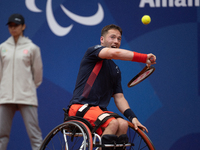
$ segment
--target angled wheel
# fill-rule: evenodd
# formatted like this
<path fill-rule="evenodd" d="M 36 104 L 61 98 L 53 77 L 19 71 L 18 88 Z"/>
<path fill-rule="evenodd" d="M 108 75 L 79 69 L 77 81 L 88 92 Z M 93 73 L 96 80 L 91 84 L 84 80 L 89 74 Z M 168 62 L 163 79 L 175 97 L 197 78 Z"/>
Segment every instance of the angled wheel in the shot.
<path fill-rule="evenodd" d="M 61 124 L 56 127 L 51 131 L 49 133 L 45 138 L 40 148 L 40 150 L 92 150 L 93 146 L 92 141 L 92 137 L 91 133 L 89 129 L 83 122 L 76 120 L 69 120 L 71 121 L 67 121 Z"/>
<path fill-rule="evenodd" d="M 127 149 L 142 150 L 155 150 L 155 148 L 152 142 L 148 136 L 140 129 L 137 130 L 137 132 L 134 128 L 134 125 L 130 122 L 128 122 L 129 126 L 128 132 L 127 133 L 129 138 L 129 142 L 132 143 L 134 143 L 134 146 L 130 147 L 127 147 Z"/>

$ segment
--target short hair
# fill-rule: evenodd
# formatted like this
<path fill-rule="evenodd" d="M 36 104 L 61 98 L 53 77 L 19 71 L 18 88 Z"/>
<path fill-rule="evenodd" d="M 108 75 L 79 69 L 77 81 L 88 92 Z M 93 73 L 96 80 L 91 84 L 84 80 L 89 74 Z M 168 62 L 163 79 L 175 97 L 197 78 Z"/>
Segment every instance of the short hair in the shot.
<path fill-rule="evenodd" d="M 121 34 L 122 36 L 122 31 L 121 27 L 118 26 L 113 24 L 109 24 L 111 25 L 108 25 L 104 27 L 103 28 L 101 31 L 101 36 L 105 35 L 110 29 L 114 29 L 118 30 Z"/>

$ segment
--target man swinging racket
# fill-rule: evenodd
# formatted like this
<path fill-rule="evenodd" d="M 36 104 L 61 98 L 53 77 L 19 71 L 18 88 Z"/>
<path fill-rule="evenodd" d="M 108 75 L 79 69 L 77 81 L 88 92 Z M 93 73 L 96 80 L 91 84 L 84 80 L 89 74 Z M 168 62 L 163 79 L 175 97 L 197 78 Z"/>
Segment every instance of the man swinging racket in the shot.
<path fill-rule="evenodd" d="M 111 98 L 112 96 L 116 105 L 120 112 L 134 124 L 136 131 L 139 127 L 144 131 L 148 132 L 147 128 L 140 123 L 134 113 L 131 109 L 127 101 L 124 96 L 121 84 L 121 73 L 119 68 L 112 59 L 116 59 L 128 61 L 138 62 L 145 63 L 149 66 L 156 63 L 156 56 L 152 54 L 143 54 L 119 48 L 121 43 L 122 33 L 122 29 L 116 25 L 113 24 L 105 26 L 102 30 L 100 39 L 101 45 L 98 45 L 88 48 L 81 62 L 75 88 L 73 94 L 73 96 L 69 104 L 68 115 L 71 116 L 76 116 L 80 112 L 86 108 L 88 109 L 85 112 L 82 117 L 86 119 L 91 123 L 94 128 L 95 122 L 99 116 L 107 116 L 104 114 L 108 113 L 107 108 Z M 127 135 L 128 125 L 127 121 L 120 117 L 116 118 L 114 117 L 110 117 L 95 131 L 102 136 L 102 142 L 113 138 L 117 141 L 124 139 L 126 143 Z M 153 57 L 153 61 L 149 60 Z"/>

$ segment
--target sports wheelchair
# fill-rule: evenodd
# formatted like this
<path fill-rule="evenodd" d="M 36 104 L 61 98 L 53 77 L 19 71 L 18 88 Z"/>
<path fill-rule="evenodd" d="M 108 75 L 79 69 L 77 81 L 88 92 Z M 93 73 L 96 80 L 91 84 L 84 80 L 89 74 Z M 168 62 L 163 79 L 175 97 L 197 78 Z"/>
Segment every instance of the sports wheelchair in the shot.
<path fill-rule="evenodd" d="M 93 129 L 94 129 L 89 122 L 85 119 L 81 117 L 75 116 L 66 116 L 67 112 L 66 109 L 62 109 L 65 111 L 65 116 L 64 123 L 61 124 L 57 126 L 52 130 L 50 131 L 43 141 L 42 146 L 41 144 L 40 150 L 100 150 L 103 148 L 119 149 L 142 150 L 155 150 L 155 148 L 152 142 L 148 136 L 140 129 L 136 130 L 134 129 L 134 125 L 130 122 L 128 122 L 129 126 L 127 134 L 129 141 L 128 143 L 122 143 L 102 144 L 102 140 L 100 136 L 96 133 L 95 133 Z"/>

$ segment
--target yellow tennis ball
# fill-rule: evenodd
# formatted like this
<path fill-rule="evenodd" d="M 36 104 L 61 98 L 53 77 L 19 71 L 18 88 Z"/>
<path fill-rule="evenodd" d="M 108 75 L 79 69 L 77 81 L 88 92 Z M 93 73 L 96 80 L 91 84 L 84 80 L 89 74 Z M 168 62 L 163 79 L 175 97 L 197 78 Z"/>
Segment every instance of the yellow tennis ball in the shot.
<path fill-rule="evenodd" d="M 143 24 L 147 25 L 148 24 L 151 22 L 151 19 L 149 15 L 144 15 L 141 20 Z"/>

